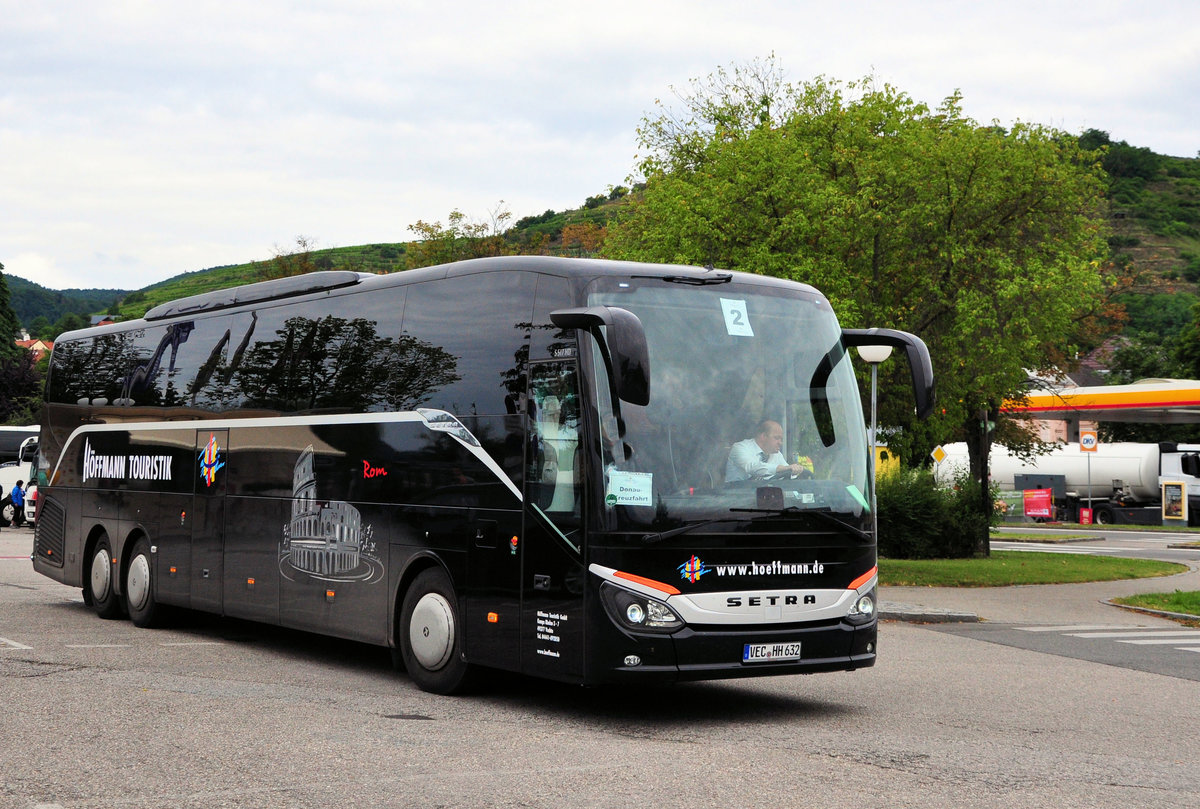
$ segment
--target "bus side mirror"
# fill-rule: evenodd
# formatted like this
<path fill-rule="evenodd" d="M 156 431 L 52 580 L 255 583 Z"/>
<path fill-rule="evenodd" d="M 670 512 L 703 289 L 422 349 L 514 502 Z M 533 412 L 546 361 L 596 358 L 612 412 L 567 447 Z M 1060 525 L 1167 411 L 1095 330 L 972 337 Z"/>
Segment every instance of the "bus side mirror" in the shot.
<path fill-rule="evenodd" d="M 847 347 L 856 346 L 888 345 L 905 351 L 910 366 L 917 413 L 920 418 L 925 418 L 932 412 L 934 405 L 934 379 L 930 356 L 926 344 L 918 336 L 902 331 L 878 328 L 869 329 L 842 329 L 843 344 Z"/>
<path fill-rule="evenodd" d="M 551 322 L 560 328 L 576 328 L 588 330 L 595 337 L 605 359 L 612 389 L 618 398 L 631 404 L 644 406 L 649 403 L 650 367 L 647 344 L 643 326 L 635 314 L 623 308 L 608 306 L 593 306 L 552 311 L 550 315 Z"/>
<path fill-rule="evenodd" d="M 23 441 L 18 451 L 20 464 L 31 462 L 36 459 L 38 448 L 38 438 L 32 437 Z"/>

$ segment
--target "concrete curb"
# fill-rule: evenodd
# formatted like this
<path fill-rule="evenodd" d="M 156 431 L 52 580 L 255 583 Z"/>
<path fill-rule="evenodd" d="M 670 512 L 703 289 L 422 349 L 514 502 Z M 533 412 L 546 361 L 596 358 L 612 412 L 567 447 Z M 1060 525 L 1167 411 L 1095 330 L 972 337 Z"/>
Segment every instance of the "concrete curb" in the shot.
<path fill-rule="evenodd" d="M 972 623 L 981 621 L 977 614 L 942 609 L 887 602 L 881 602 L 878 616 L 882 620 L 891 620 L 915 623 Z"/>

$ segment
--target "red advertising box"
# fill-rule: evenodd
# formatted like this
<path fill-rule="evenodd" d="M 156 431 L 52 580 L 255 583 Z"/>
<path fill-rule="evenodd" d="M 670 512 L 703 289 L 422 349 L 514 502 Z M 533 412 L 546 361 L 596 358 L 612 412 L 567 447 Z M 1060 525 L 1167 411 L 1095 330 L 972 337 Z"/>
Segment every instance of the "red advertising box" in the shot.
<path fill-rule="evenodd" d="M 1079 510 L 1079 524 L 1084 525 L 1091 525 L 1093 522 L 1093 511 L 1091 508 L 1081 507 Z"/>
<path fill-rule="evenodd" d="M 1050 519 L 1053 513 L 1052 491 L 1048 489 L 1039 489 L 1035 490 L 1023 490 L 1024 515 L 1029 517 Z"/>

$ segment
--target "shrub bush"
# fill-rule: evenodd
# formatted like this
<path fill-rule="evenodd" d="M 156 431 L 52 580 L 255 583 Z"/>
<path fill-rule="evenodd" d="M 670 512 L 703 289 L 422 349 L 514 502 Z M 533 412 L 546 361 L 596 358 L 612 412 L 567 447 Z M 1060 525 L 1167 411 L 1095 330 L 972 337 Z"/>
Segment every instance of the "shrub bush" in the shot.
<path fill-rule="evenodd" d="M 978 486 L 964 475 L 956 479 L 954 488 L 948 489 L 937 486 L 930 470 L 904 470 L 879 478 L 876 494 L 878 510 L 878 551 L 880 556 L 891 558 L 960 558 L 973 556 L 977 538 L 984 536 L 995 515 L 983 516 L 978 511 Z"/>

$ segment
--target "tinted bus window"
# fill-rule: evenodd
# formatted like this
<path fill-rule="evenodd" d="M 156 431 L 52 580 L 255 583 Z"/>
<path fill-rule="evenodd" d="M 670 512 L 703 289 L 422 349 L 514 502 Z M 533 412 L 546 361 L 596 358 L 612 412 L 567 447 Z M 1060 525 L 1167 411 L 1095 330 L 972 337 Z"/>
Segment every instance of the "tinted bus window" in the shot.
<path fill-rule="evenodd" d="M 535 276 L 531 273 L 483 273 L 410 286 L 404 322 L 404 335 L 423 344 L 416 352 L 416 359 L 425 362 L 429 381 L 423 387 L 421 404 L 446 410 L 462 417 L 507 413 L 505 401 L 511 385 L 523 375 L 523 360 L 528 351 L 526 342 L 532 316 Z"/>
<path fill-rule="evenodd" d="M 242 407 L 287 412 L 360 412 L 390 409 L 392 399 L 389 379 L 397 364 L 399 324 L 404 303 L 403 287 L 373 296 L 343 296 L 297 305 L 274 307 L 239 315 L 234 331 L 243 335 L 229 359 L 225 395 L 238 400 Z"/>

